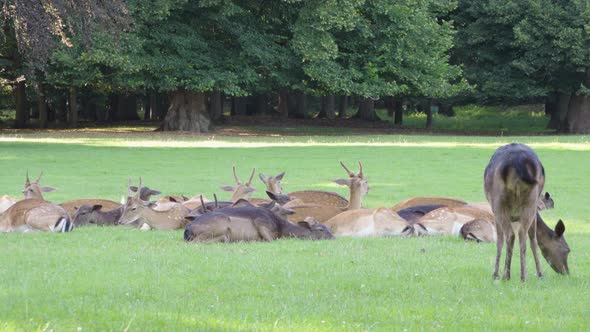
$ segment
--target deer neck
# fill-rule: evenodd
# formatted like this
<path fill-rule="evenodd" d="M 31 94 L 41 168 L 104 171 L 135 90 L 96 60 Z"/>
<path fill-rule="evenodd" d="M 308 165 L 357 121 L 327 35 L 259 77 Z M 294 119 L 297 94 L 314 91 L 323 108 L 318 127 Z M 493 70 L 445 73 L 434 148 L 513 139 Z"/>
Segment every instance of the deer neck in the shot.
<path fill-rule="evenodd" d="M 281 229 L 280 236 L 283 237 L 290 237 L 303 238 L 307 238 L 311 237 L 311 232 L 310 230 L 295 224 L 291 223 L 290 222 L 281 220 L 280 225 L 280 231 Z"/>
<path fill-rule="evenodd" d="M 188 209 L 180 204 L 169 211 L 156 211 L 148 207 L 144 208 L 141 215 L 152 228 L 164 230 L 178 229 L 178 228 L 186 226 L 187 221 L 184 217 L 188 214 Z"/>
<path fill-rule="evenodd" d="M 346 208 L 346 210 L 350 210 L 359 209 L 361 208 L 361 204 L 362 196 L 359 190 L 354 190 L 351 186 L 350 191 L 350 197 L 349 202 Z"/>

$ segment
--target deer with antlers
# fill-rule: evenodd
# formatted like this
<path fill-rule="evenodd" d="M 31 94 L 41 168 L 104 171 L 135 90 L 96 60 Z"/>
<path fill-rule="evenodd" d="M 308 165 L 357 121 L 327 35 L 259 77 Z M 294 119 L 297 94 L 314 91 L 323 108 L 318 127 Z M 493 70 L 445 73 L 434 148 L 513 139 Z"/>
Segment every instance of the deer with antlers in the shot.
<path fill-rule="evenodd" d="M 128 197 L 119 221 L 120 224 L 125 225 L 131 224 L 135 221 L 140 219 L 150 226 L 151 229 L 162 230 L 171 230 L 183 228 L 189 223 L 185 218 L 190 212 L 188 208 L 179 203 L 171 204 L 165 209 L 155 210 L 151 207 L 154 205 L 147 201 L 141 199 L 139 190 L 134 196 L 131 196 L 130 181 L 129 178 L 128 189 Z M 140 176 L 139 181 L 139 188 L 141 188 L 142 181 Z"/>
<path fill-rule="evenodd" d="M 221 188 L 222 190 L 232 192 L 232 195 L 230 199 L 231 202 L 236 202 L 240 199 L 248 199 L 255 190 L 255 188 L 251 187 L 251 183 L 255 173 L 254 167 L 248 181 L 246 183 L 242 183 L 239 179 L 236 173 L 236 169 L 235 165 L 232 167 L 234 179 L 236 183 L 236 186 L 222 186 Z"/>

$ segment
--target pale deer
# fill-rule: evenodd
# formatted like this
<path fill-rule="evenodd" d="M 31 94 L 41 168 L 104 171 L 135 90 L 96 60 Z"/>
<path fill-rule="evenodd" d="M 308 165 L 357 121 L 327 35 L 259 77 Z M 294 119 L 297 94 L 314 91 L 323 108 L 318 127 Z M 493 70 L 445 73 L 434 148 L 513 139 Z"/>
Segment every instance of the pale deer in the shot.
<path fill-rule="evenodd" d="M 477 206 L 465 205 L 464 206 L 442 207 L 429 212 L 415 222 L 415 225 L 418 235 L 459 235 L 462 228 L 465 224 L 475 219 L 493 222 L 494 218 L 493 214 L 490 212 Z"/>
<path fill-rule="evenodd" d="M 152 229 L 161 230 L 171 230 L 183 228 L 187 225 L 188 221 L 184 218 L 190 213 L 190 210 L 181 204 L 177 203 L 170 206 L 168 210 L 164 211 L 157 211 L 152 209 L 152 205 L 150 202 L 142 200 L 139 196 L 139 192 L 132 196 L 131 195 L 129 185 L 128 187 L 128 198 L 121 216 L 119 223 L 123 225 L 127 225 L 141 219 L 144 222 Z M 138 184 L 141 189 L 141 177 Z"/>
<path fill-rule="evenodd" d="M 68 232 L 73 230 L 74 226 L 67 212 L 61 207 L 55 204 L 43 200 L 35 199 L 24 199 L 15 203 L 0 215 L 0 232 L 27 232 L 38 231 L 61 232 Z"/>
<path fill-rule="evenodd" d="M 329 227 L 336 236 L 368 237 L 391 236 L 397 235 L 408 236 L 414 235 L 415 231 L 414 226 L 398 215 L 386 208 L 380 208 L 376 209 L 359 209 L 342 212 L 325 222 L 325 225 Z"/>
<path fill-rule="evenodd" d="M 33 199 L 44 200 L 42 193 L 45 192 L 51 192 L 55 191 L 55 188 L 44 186 L 40 186 L 39 182 L 43 174 L 43 170 L 37 179 L 33 182 L 30 181 L 28 174 L 28 169 L 26 175 L 26 180 L 24 188 L 22 192 L 24 195 L 25 199 Z"/>
<path fill-rule="evenodd" d="M 496 257 L 493 278 L 498 279 L 500 260 L 504 244 L 506 244 L 506 255 L 503 278 L 507 280 L 510 279 L 511 258 L 515 240 L 514 231 L 518 232 L 520 248 L 520 274 L 522 282 L 526 280 L 526 260 L 527 234 L 532 227 L 532 234 L 530 244 L 538 276 L 542 277 L 542 273 L 537 251 L 537 224 L 536 220 L 539 197 L 543 189 L 545 180 L 545 171 L 536 153 L 527 145 L 513 143 L 501 147 L 493 154 L 484 172 L 484 191 L 487 199 L 490 204 L 495 217 L 496 234 Z"/>
<path fill-rule="evenodd" d="M 235 182 L 236 182 L 236 186 L 222 186 L 221 189 L 225 191 L 229 191 L 233 193 L 230 199 L 231 202 L 235 202 L 242 198 L 247 200 L 255 190 L 255 188 L 252 188 L 251 185 L 252 180 L 255 173 L 255 169 L 253 169 L 251 175 L 249 179 L 246 183 L 242 183 L 239 179 L 236 173 L 235 164 L 232 168 Z"/>
<path fill-rule="evenodd" d="M 450 197 L 422 196 L 408 198 L 398 203 L 390 209 L 394 212 L 397 212 L 407 208 L 418 206 L 430 205 L 434 205 L 449 206 L 449 207 L 456 206 L 460 206 L 468 203 L 459 199 Z"/>
<path fill-rule="evenodd" d="M 192 221 L 186 228 L 184 235 L 185 241 L 222 242 L 251 241 L 270 241 L 281 238 L 291 237 L 316 240 L 333 238 L 332 234 L 326 226 L 308 219 L 297 224 L 293 224 L 280 217 L 268 209 L 260 207 L 243 206 L 245 207 L 224 208 L 207 213 L 197 217 L 189 217 Z"/>
<path fill-rule="evenodd" d="M 347 205 L 340 207 L 341 206 L 325 205 L 321 204 L 321 201 L 315 204 L 308 203 L 303 200 L 304 204 L 288 206 L 296 213 L 290 217 L 289 220 L 294 221 L 302 220 L 307 217 L 311 217 L 320 222 L 324 222 L 344 211 L 353 210 L 362 208 L 362 198 L 369 190 L 368 182 L 363 173 L 362 163 L 359 160 L 359 172 L 356 174 L 349 170 L 342 161 L 340 163 L 350 177 L 343 179 L 337 179 L 332 181 L 340 185 L 344 185 L 349 187 L 349 198 Z"/>
<path fill-rule="evenodd" d="M 269 176 L 268 178 L 262 173 L 259 174 L 259 176 L 260 180 L 264 183 L 267 189 L 266 190 L 276 195 L 279 195 L 283 193 L 282 190 L 281 181 L 285 175 L 285 171 L 275 176 Z"/>

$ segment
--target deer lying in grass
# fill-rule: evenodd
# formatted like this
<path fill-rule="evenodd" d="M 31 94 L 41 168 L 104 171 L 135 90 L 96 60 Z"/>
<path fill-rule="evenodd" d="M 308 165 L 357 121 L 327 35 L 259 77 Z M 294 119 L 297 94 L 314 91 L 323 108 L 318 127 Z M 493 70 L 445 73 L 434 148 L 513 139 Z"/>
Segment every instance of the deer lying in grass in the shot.
<path fill-rule="evenodd" d="M 111 200 L 103 199 L 77 199 L 68 201 L 58 204 L 63 207 L 70 215 L 70 216 L 74 216 L 79 208 L 84 205 L 89 206 L 99 205 L 106 210 L 111 210 L 121 208 L 122 204 Z"/>
<path fill-rule="evenodd" d="M 245 207 L 224 208 L 207 213 L 196 218 L 189 216 L 192 221 L 186 228 L 184 235 L 185 241 L 225 242 L 248 241 L 271 241 L 280 238 L 291 237 L 316 240 L 333 238 L 332 234 L 326 226 L 311 220 L 302 221 L 297 224 L 293 224 L 275 214 L 266 208 L 259 207 L 243 206 Z"/>
<path fill-rule="evenodd" d="M 38 231 L 61 232 L 68 232 L 73 230 L 74 226 L 67 212 L 61 207 L 55 204 L 45 201 L 37 199 L 24 199 L 15 203 L 0 215 L 0 232 L 25 232 Z"/>
<path fill-rule="evenodd" d="M 249 179 L 246 183 L 242 183 L 239 179 L 236 173 L 235 165 L 232 167 L 234 179 L 236 183 L 236 186 L 222 186 L 221 189 L 225 191 L 229 191 L 233 193 L 230 199 L 231 202 L 235 202 L 241 199 L 248 199 L 255 190 L 255 188 L 252 188 L 251 185 L 252 180 L 255 173 L 255 169 L 253 169 L 251 175 Z"/>
<path fill-rule="evenodd" d="M 449 207 L 466 205 L 468 203 L 459 199 L 448 197 L 439 197 L 431 196 L 433 197 L 425 196 L 418 196 L 409 198 L 398 203 L 390 209 L 394 212 L 396 212 L 412 207 L 419 206 L 436 205 L 447 206 Z"/>
<path fill-rule="evenodd" d="M 410 236 L 415 234 L 414 226 L 395 213 L 386 208 L 380 208 L 376 209 L 361 209 L 346 211 L 337 215 L 325 222 L 326 226 L 330 227 L 335 236 L 340 236 L 364 237 L 371 236 L 390 236 L 397 235 Z"/>
<path fill-rule="evenodd" d="M 350 198 L 347 205 L 343 207 L 328 205 L 323 205 L 321 200 L 314 204 L 304 202 L 302 205 L 290 205 L 289 208 L 296 212 L 288 219 L 292 221 L 302 220 L 307 217 L 311 217 L 319 222 L 324 222 L 337 215 L 345 211 L 358 209 L 362 208 L 361 202 L 364 195 L 368 193 L 369 188 L 367 180 L 364 176 L 363 171 L 362 164 L 359 160 L 359 172 L 356 174 L 352 172 L 341 161 L 340 163 L 349 176 L 349 178 L 343 179 L 337 179 L 333 181 L 340 185 L 349 186 Z"/>
<path fill-rule="evenodd" d="M 99 204 L 94 205 L 83 205 L 76 209 L 73 219 L 73 222 L 76 227 L 92 224 L 103 226 L 114 226 L 119 224 L 119 221 L 124 209 L 123 205 L 117 208 L 103 211 L 103 206 Z"/>
<path fill-rule="evenodd" d="M 428 213 L 415 222 L 417 231 L 419 235 L 459 235 L 460 231 L 464 224 L 474 220 L 484 220 L 491 223 L 494 218 L 493 214 L 485 209 L 476 206 L 464 205 L 465 206 L 443 207 L 434 210 Z"/>
<path fill-rule="evenodd" d="M 526 260 L 527 234 L 532 227 L 533 236 L 529 239 L 538 277 L 542 277 L 542 273 L 537 251 L 537 212 L 538 200 L 544 186 L 545 178 L 545 171 L 537 155 L 529 146 L 513 143 L 501 147 L 493 154 L 484 172 L 484 188 L 485 194 L 495 216 L 495 223 L 497 236 L 496 247 L 497 245 L 495 265 L 493 275 L 494 280 L 499 277 L 499 266 L 504 244 L 506 244 L 506 255 L 503 279 L 508 280 L 511 276 L 510 272 L 512 253 L 515 240 L 514 231 L 518 232 L 520 248 L 521 280 L 526 281 Z"/>
<path fill-rule="evenodd" d="M 148 201 L 144 201 L 139 197 L 139 193 L 136 193 L 135 196 L 131 196 L 130 190 L 130 186 L 128 186 L 128 198 L 123 210 L 119 223 L 123 225 L 128 225 L 140 219 L 153 229 L 160 230 L 171 230 L 184 228 L 188 222 L 185 218 L 190 212 L 190 210 L 181 204 L 177 203 L 170 206 L 168 210 L 162 211 L 157 211 L 152 208 L 153 204 Z M 138 184 L 141 189 L 141 177 Z"/>
<path fill-rule="evenodd" d="M 465 240 L 473 240 L 477 242 L 494 242 L 498 239 L 496 237 L 495 220 L 481 219 L 476 219 L 466 223 L 461 227 L 460 234 Z M 554 202 L 550 194 L 547 192 L 539 198 L 538 205 L 538 210 L 550 209 L 554 208 Z M 491 206 L 487 203 L 475 203 L 468 205 L 478 207 L 492 214 Z"/>
<path fill-rule="evenodd" d="M 34 182 L 30 182 L 27 170 L 26 176 L 26 180 L 24 188 L 22 192 L 23 192 L 25 199 L 31 199 L 44 200 L 42 193 L 45 192 L 51 192 L 55 191 L 55 188 L 44 186 L 40 186 L 39 182 L 43 174 L 42 170 L 39 176 Z"/>

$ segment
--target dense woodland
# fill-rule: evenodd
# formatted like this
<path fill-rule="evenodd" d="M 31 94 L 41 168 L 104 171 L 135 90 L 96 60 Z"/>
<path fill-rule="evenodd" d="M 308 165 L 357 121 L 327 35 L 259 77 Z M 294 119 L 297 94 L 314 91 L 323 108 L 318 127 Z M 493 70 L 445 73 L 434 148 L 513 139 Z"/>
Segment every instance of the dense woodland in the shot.
<path fill-rule="evenodd" d="M 138 109 L 148 119 L 161 120 L 160 130 L 208 131 L 213 123 L 223 121 L 225 109 L 233 116 L 317 117 L 331 119 L 348 116 L 345 111 L 353 106 L 359 120 L 376 121 L 375 105 L 386 108 L 397 124 L 403 123 L 403 109 L 414 108 L 431 114 L 434 104 L 444 114 L 452 115 L 452 106 L 465 103 L 494 104 L 543 103 L 550 118 L 549 127 L 560 132 L 587 133 L 590 128 L 590 3 L 585 0 L 460 0 L 456 1 L 424 0 L 278 0 L 274 1 L 222 0 L 128 0 L 124 1 L 68 0 L 3 0 L 0 51 L 1 107 L 17 109 L 13 127 L 78 126 L 79 121 L 104 122 L 139 120 Z"/>

